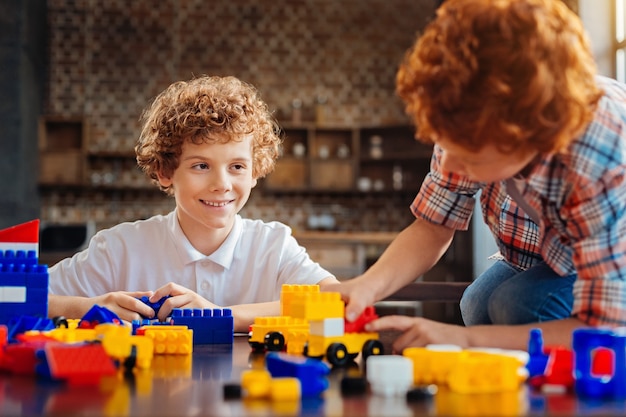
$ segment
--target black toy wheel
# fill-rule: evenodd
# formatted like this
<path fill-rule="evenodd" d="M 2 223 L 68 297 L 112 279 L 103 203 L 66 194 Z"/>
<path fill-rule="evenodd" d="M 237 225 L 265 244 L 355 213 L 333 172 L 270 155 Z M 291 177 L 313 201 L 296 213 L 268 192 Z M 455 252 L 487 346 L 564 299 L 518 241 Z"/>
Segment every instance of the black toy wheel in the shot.
<path fill-rule="evenodd" d="M 271 332 L 266 334 L 265 339 L 265 346 L 268 351 L 282 351 L 285 347 L 285 339 L 283 334 L 279 332 Z"/>
<path fill-rule="evenodd" d="M 374 355 L 380 355 L 384 354 L 384 346 L 380 340 L 370 339 L 365 342 L 362 349 L 362 355 L 363 363 L 365 363 L 368 357 Z"/>
<path fill-rule="evenodd" d="M 344 366 L 350 362 L 351 360 L 347 350 L 346 346 L 341 343 L 333 343 L 328 346 L 326 356 L 329 363 L 334 366 Z"/>

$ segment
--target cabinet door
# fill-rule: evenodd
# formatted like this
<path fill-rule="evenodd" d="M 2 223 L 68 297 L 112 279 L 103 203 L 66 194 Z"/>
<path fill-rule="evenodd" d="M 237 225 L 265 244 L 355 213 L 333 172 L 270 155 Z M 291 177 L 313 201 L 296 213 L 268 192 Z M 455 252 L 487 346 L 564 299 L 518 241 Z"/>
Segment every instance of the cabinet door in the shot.
<path fill-rule="evenodd" d="M 387 127 L 373 127 L 360 129 L 359 180 L 358 185 L 365 184 L 365 187 L 360 187 L 360 191 L 417 191 L 424 177 L 429 169 L 432 146 L 423 145 L 414 138 L 414 128 L 410 126 L 389 126 Z"/>
<path fill-rule="evenodd" d="M 282 155 L 278 160 L 274 171 L 268 175 L 265 181 L 265 187 L 270 190 L 296 191 L 309 189 L 309 165 L 308 161 L 309 149 L 309 133 L 307 128 L 285 128 L 284 132 L 282 148 Z"/>
<path fill-rule="evenodd" d="M 355 157 L 357 144 L 356 135 L 359 133 L 352 129 L 317 128 L 310 138 L 311 153 L 310 158 L 310 180 L 311 190 L 352 190 L 355 185 L 356 172 Z"/>

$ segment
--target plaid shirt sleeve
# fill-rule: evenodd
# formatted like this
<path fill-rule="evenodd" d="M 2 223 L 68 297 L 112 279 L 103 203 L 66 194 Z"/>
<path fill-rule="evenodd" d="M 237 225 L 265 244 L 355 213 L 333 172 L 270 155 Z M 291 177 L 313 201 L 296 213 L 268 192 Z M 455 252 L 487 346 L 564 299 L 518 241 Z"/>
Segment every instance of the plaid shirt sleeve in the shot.
<path fill-rule="evenodd" d="M 552 178 L 552 184 L 563 183 L 570 191 L 565 195 L 558 214 L 559 223 L 565 227 L 559 239 L 562 245 L 570 247 L 571 261 L 578 276 L 573 289 L 574 300 L 572 315 L 593 326 L 626 326 L 626 107 L 626 86 L 604 78 L 601 82 L 605 90 L 605 97 L 601 100 L 594 119 L 581 138 L 575 142 L 563 160 L 564 164 L 570 167 L 565 178 Z M 555 261 L 555 257 L 543 255 L 548 263 Z"/>
<path fill-rule="evenodd" d="M 456 230 L 467 230 L 469 225 L 475 202 L 473 196 L 480 188 L 480 183 L 472 182 L 457 174 L 449 172 L 442 172 L 440 168 L 441 148 L 435 145 L 431 162 L 430 172 L 425 179 L 418 194 L 411 205 L 411 210 L 415 216 Z"/>

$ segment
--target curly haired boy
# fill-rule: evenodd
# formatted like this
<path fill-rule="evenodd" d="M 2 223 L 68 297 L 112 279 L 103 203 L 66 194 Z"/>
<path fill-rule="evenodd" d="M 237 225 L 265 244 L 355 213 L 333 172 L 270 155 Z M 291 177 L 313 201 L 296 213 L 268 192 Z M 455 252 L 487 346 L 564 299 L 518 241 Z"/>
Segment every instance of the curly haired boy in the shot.
<path fill-rule="evenodd" d="M 187 81 L 175 82 L 159 95 L 142 115 L 143 126 L 136 150 L 138 164 L 161 190 L 174 197 L 177 207 L 167 215 L 157 215 L 145 220 L 123 223 L 98 232 L 91 240 L 87 249 L 50 267 L 49 316 L 81 317 L 95 304 L 107 307 L 125 321 L 154 316 L 154 311 L 140 297 L 147 296 L 154 303 L 168 296 L 159 310 L 158 318 L 164 320 L 174 308 L 232 308 L 236 331 L 247 331 L 255 316 L 278 315 L 281 284 L 318 284 L 323 287 L 338 280 L 312 260 L 291 234 L 291 230 L 284 224 L 243 218 L 237 213 L 243 208 L 258 180 L 272 171 L 279 153 L 280 139 L 277 126 L 255 88 L 234 77 L 204 76 Z"/>
<path fill-rule="evenodd" d="M 371 324 L 370 330 L 396 329 L 404 332 L 394 343 L 395 350 L 432 343 L 452 343 L 463 347 L 480 346 L 525 349 L 531 328 L 541 328 L 547 344 L 570 345 L 574 328 L 589 326 L 626 326 L 626 85 L 598 76 L 581 20 L 559 0 L 447 0 L 407 54 L 397 74 L 397 90 L 417 128 L 416 138 L 434 146 L 431 168 L 410 208 L 417 219 L 400 234 L 376 263 L 361 276 L 337 285 L 348 303 L 347 315 L 353 315 L 419 277 L 436 263 L 450 245 L 456 230 L 467 230 L 478 193 L 483 216 L 495 239 L 502 258 L 471 283 L 461 298 L 460 307 L 465 326 L 454 326 L 417 317 L 384 317 Z"/>

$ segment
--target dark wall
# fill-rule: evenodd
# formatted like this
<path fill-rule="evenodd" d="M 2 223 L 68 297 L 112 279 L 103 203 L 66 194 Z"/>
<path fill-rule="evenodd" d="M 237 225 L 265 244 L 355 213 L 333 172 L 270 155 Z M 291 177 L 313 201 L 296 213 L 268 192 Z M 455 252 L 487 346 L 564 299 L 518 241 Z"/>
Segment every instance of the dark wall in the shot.
<path fill-rule="evenodd" d="M 42 107 L 45 64 L 46 2 L 39 0 L 0 0 L 0 81 L 0 229 L 39 217 L 39 202 L 37 186 L 37 168 L 38 164 L 37 141 L 37 126 Z"/>

